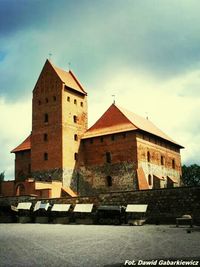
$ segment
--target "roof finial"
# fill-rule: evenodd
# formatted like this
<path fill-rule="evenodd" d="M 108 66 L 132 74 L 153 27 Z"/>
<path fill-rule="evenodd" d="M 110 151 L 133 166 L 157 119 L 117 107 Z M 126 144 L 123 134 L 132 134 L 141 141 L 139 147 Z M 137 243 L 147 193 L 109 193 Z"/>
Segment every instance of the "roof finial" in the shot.
<path fill-rule="evenodd" d="M 113 99 L 113 104 L 115 104 L 115 95 L 112 95 Z"/>
<path fill-rule="evenodd" d="M 71 62 L 68 62 L 68 67 L 70 72 L 71 66 Z"/>
<path fill-rule="evenodd" d="M 148 116 L 148 112 L 145 112 L 146 116 L 147 121 L 149 119 Z"/>
<path fill-rule="evenodd" d="M 48 55 L 49 55 L 49 60 L 51 60 L 52 53 L 50 51 Z"/>

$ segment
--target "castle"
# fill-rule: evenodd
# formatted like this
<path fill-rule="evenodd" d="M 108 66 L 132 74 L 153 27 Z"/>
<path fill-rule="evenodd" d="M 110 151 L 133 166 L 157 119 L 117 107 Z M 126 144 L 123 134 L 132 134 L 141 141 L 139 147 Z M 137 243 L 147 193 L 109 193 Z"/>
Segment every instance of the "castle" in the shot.
<path fill-rule="evenodd" d="M 1 194 L 8 196 L 33 194 L 45 198 L 49 198 L 65 196 L 88 195 L 112 191 L 139 190 L 180 186 L 181 182 L 181 162 L 180 151 L 183 147 L 174 141 L 159 129 L 150 121 L 124 109 L 113 103 L 97 122 L 88 130 L 87 93 L 72 71 L 67 72 L 55 66 L 47 59 L 33 90 L 32 107 L 32 129 L 31 133 L 24 142 L 11 151 L 15 156 L 15 181 L 4 181 L 1 186 Z"/>

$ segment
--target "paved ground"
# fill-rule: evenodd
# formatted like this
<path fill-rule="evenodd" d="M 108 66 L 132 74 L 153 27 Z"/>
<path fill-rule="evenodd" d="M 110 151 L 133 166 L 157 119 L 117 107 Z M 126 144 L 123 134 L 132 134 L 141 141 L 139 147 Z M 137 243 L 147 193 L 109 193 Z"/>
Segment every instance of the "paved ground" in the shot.
<path fill-rule="evenodd" d="M 200 231 L 194 229 L 191 233 L 187 233 L 186 228 L 176 228 L 173 226 L 162 226 L 148 225 L 131 227 L 127 226 L 108 226 L 66 225 L 25 224 L 0 224 L 0 266 L 3 267 L 15 266 L 19 267 L 40 266 L 56 267 L 65 266 L 80 267 L 111 266 L 123 266 L 126 260 L 134 261 L 155 259 L 156 260 L 164 259 L 167 260 L 189 259 L 200 260 Z M 140 265 L 146 266 L 144 263 Z"/>

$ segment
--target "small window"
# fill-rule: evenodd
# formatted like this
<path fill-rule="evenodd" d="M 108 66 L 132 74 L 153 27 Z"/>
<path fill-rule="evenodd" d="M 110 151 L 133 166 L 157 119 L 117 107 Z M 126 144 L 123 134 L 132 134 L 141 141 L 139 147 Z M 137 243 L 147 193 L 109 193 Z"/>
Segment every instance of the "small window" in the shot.
<path fill-rule="evenodd" d="M 56 96 L 53 96 L 53 100 L 55 103 L 56 99 Z"/>
<path fill-rule="evenodd" d="M 74 104 L 77 104 L 77 100 L 75 98 L 74 100 Z"/>
<path fill-rule="evenodd" d="M 115 139 L 115 135 L 112 135 L 111 138 L 112 141 L 116 140 Z"/>
<path fill-rule="evenodd" d="M 69 103 L 70 101 L 70 97 L 68 95 L 67 100 Z"/>
<path fill-rule="evenodd" d="M 165 157 L 161 156 L 161 165 L 164 165 L 164 158 Z"/>
<path fill-rule="evenodd" d="M 112 186 L 112 177 L 111 176 L 107 176 L 106 178 L 107 186 L 110 187 Z"/>
<path fill-rule="evenodd" d="M 111 153 L 110 152 L 106 152 L 106 161 L 107 163 L 111 163 Z"/>
<path fill-rule="evenodd" d="M 76 133 L 74 136 L 74 140 L 77 141 L 78 141 L 78 135 Z"/>
<path fill-rule="evenodd" d="M 39 105 L 41 105 L 41 101 L 39 99 L 38 104 Z"/>
<path fill-rule="evenodd" d="M 48 141 L 48 137 L 47 133 L 44 133 L 43 138 L 44 141 Z"/>
<path fill-rule="evenodd" d="M 46 112 L 44 115 L 44 122 L 47 123 L 48 123 L 49 120 L 48 115 Z"/>
<path fill-rule="evenodd" d="M 126 138 L 126 133 L 123 133 L 123 138 Z"/>
<path fill-rule="evenodd" d="M 90 144 L 93 144 L 93 138 L 90 139 Z"/>
<path fill-rule="evenodd" d="M 77 161 L 78 159 L 78 153 L 74 153 L 74 160 Z"/>
<path fill-rule="evenodd" d="M 48 100 L 48 98 L 45 98 L 46 103 L 50 102 Z"/>
<path fill-rule="evenodd" d="M 172 162 L 172 168 L 175 169 L 175 159 L 173 159 Z"/>
<path fill-rule="evenodd" d="M 73 119 L 74 123 L 77 123 L 77 116 L 75 115 L 74 114 Z"/>
<path fill-rule="evenodd" d="M 150 174 L 148 176 L 148 182 L 151 187 L 152 184 L 152 178 Z"/>
<path fill-rule="evenodd" d="M 104 138 L 102 136 L 100 139 L 100 142 L 103 142 L 104 140 Z"/>
<path fill-rule="evenodd" d="M 147 160 L 149 163 L 151 159 L 150 155 L 150 152 L 148 150 L 147 155 Z"/>
<path fill-rule="evenodd" d="M 80 106 L 83 107 L 83 102 L 80 102 Z"/>
<path fill-rule="evenodd" d="M 48 153 L 45 152 L 44 155 L 44 160 L 47 161 L 48 159 Z"/>
<path fill-rule="evenodd" d="M 28 164 L 28 174 L 32 173 L 31 172 L 31 164 Z"/>

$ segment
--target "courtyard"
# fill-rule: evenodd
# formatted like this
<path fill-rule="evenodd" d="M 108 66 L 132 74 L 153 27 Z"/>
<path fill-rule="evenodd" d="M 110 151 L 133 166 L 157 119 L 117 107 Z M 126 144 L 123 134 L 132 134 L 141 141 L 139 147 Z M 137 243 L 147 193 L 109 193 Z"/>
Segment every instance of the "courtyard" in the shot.
<path fill-rule="evenodd" d="M 129 226 L 108 226 L 86 225 L 26 224 L 0 224 L 0 241 L 1 245 L 0 254 L 0 267 L 17 266 L 31 267 L 36 266 L 50 266 L 54 267 L 65 266 L 79 267 L 112 266 L 123 266 L 126 262 L 126 266 L 136 265 L 138 260 L 142 266 L 150 265 L 155 265 L 156 261 L 163 260 L 164 264 L 166 260 L 183 260 L 187 261 L 191 260 L 196 261 L 200 260 L 200 232 L 197 227 L 192 229 L 191 233 L 187 233 L 187 227 L 183 227 L 176 228 L 175 225 L 147 225 L 131 227 Z M 151 260 L 155 260 L 148 263 Z"/>

